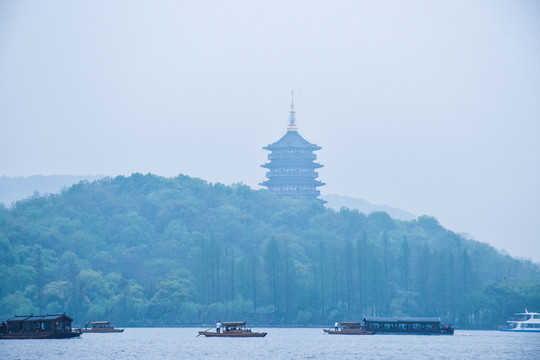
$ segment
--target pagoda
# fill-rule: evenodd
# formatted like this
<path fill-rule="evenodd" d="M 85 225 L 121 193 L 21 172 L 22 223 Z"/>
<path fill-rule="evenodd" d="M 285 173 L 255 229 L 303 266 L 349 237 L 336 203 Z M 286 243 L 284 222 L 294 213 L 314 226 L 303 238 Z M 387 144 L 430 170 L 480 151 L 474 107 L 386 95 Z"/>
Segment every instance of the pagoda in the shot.
<path fill-rule="evenodd" d="M 268 190 L 282 196 L 316 198 L 320 195 L 320 191 L 316 188 L 325 185 L 325 184 L 317 180 L 318 174 L 315 170 L 324 166 L 313 161 L 318 157 L 313 152 L 322 148 L 307 141 L 299 134 L 296 126 L 296 122 L 293 97 L 291 104 L 289 115 L 289 124 L 286 134 L 276 142 L 262 148 L 271 152 L 268 156 L 269 162 L 260 166 L 269 170 L 266 174 L 267 180 L 259 184 L 268 187 Z"/>

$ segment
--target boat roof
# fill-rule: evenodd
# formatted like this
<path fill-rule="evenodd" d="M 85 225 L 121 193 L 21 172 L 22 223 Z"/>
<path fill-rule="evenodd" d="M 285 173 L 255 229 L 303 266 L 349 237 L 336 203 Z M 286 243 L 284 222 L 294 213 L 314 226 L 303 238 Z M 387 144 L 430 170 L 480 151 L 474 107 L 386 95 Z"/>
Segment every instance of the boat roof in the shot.
<path fill-rule="evenodd" d="M 394 323 L 398 322 L 403 323 L 416 323 L 420 322 L 427 323 L 440 323 L 440 318 L 434 317 L 364 317 L 364 321 L 370 322 L 389 323 Z"/>
<path fill-rule="evenodd" d="M 246 322 L 241 322 L 235 321 L 237 322 L 222 322 L 222 325 L 225 326 L 245 326 Z"/>
<path fill-rule="evenodd" d="M 110 324 L 110 321 L 94 321 L 92 322 L 90 323 L 92 324 Z"/>
<path fill-rule="evenodd" d="M 23 321 L 27 322 L 36 321 L 40 321 L 55 320 L 61 318 L 65 318 L 71 321 L 73 321 L 73 319 L 64 314 L 59 314 L 49 315 L 51 314 L 43 315 L 38 315 L 34 316 L 32 313 L 32 315 L 18 316 L 17 315 L 14 317 L 7 320 L 7 321 L 12 322 Z"/>
<path fill-rule="evenodd" d="M 343 326 L 360 325 L 362 325 L 362 322 L 342 322 L 340 324 Z"/>

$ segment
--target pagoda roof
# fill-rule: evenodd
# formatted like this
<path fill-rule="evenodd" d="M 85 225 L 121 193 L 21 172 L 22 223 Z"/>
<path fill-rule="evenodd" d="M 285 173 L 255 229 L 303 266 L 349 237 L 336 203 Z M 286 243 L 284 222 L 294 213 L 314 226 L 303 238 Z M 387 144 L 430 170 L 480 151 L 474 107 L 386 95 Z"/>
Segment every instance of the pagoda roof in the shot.
<path fill-rule="evenodd" d="M 275 148 L 288 148 L 286 147 L 295 148 L 309 148 L 312 150 L 318 150 L 322 148 L 311 143 L 304 139 L 298 132 L 294 126 L 293 128 L 289 128 L 287 132 L 282 138 L 275 142 L 263 148 L 263 149 L 267 150 L 271 150 Z"/>

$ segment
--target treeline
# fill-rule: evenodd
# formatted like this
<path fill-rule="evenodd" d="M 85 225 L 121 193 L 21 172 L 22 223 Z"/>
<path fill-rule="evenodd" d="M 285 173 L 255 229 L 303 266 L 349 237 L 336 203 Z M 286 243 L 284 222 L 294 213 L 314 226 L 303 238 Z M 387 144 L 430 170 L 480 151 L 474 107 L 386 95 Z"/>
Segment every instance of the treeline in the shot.
<path fill-rule="evenodd" d="M 3 320 L 14 315 L 67 312 L 80 326 L 87 321 L 107 319 L 124 326 L 184 325 L 213 323 L 217 320 L 243 320 L 262 325 L 295 325 L 330 324 L 336 321 L 358 321 L 367 315 L 394 316 L 436 316 L 463 328 L 494 328 L 514 312 L 540 309 L 540 269 L 532 262 L 502 255 L 486 244 L 468 240 L 440 226 L 436 219 L 424 216 L 412 221 L 395 221 L 385 213 L 362 214 L 345 208 L 336 213 L 317 201 L 281 199 L 263 190 L 255 191 L 244 185 L 224 186 L 181 175 L 174 178 L 136 174 L 77 184 L 57 195 L 37 196 L 18 202 L 11 208 L 0 207 L 0 315 Z"/>

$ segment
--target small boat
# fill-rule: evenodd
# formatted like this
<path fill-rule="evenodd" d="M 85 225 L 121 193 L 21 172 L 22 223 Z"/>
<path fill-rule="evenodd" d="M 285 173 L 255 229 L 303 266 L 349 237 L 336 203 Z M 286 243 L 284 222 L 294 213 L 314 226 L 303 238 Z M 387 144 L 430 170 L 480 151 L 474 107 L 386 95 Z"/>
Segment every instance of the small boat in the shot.
<path fill-rule="evenodd" d="M 366 330 L 362 322 L 343 322 L 337 326 L 333 329 L 323 329 L 324 333 L 328 334 L 337 335 L 370 335 L 374 334 L 374 332 Z"/>
<path fill-rule="evenodd" d="M 507 321 L 508 325 L 504 326 L 500 326 L 498 329 L 499 331 L 520 332 L 540 332 L 540 313 L 528 312 L 526 308 L 524 313 L 516 313 L 511 319 Z"/>
<path fill-rule="evenodd" d="M 431 317 L 364 317 L 364 327 L 367 331 L 371 331 L 377 334 L 399 334 L 422 335 L 454 335 L 454 327 L 451 325 L 441 324 L 441 320 L 439 318 Z"/>
<path fill-rule="evenodd" d="M 83 333 L 120 333 L 124 331 L 124 329 L 120 329 L 114 328 L 115 327 L 110 324 L 110 321 L 95 321 L 90 323 L 92 328 L 88 329 L 88 322 L 85 326 L 85 328 L 75 329 Z"/>
<path fill-rule="evenodd" d="M 246 328 L 246 322 L 222 322 L 222 329 L 224 330 L 219 332 L 215 331 L 200 331 L 198 336 L 203 335 L 207 337 L 264 337 L 268 334 L 265 332 L 253 332 L 249 329 Z"/>
<path fill-rule="evenodd" d="M 63 313 L 59 315 L 40 315 L 36 316 L 32 315 L 20 316 L 16 316 L 0 323 L 0 339 L 61 339 L 79 337 L 82 333 L 72 331 L 71 326 L 73 319 Z"/>

